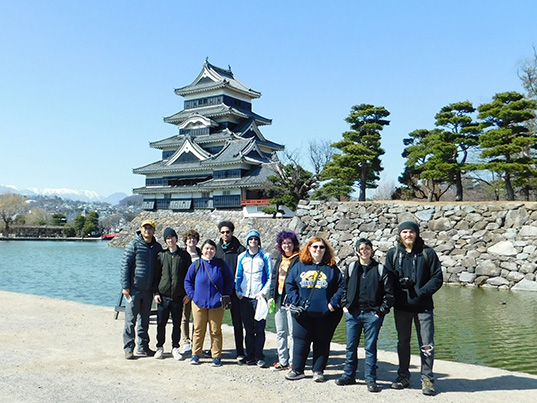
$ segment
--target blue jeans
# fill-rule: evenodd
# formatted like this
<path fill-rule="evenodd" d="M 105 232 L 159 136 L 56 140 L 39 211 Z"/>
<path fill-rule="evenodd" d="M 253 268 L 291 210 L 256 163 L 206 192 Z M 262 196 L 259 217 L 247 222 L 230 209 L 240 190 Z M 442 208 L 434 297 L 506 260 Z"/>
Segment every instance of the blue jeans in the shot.
<path fill-rule="evenodd" d="M 254 318 L 257 305 L 257 299 L 244 297 L 240 301 L 240 310 L 243 323 L 244 324 L 245 334 L 246 360 L 249 361 L 254 359 L 257 361 L 264 360 L 264 355 L 263 351 L 265 342 L 265 330 L 266 320 L 257 321 Z"/>
<path fill-rule="evenodd" d="M 181 325 L 183 306 L 183 302 L 182 298 L 175 300 L 161 296 L 162 302 L 157 305 L 157 345 L 156 343 L 157 348 L 163 346 L 165 342 L 165 333 L 170 314 L 172 318 L 172 348 L 178 348 L 181 334 Z"/>
<path fill-rule="evenodd" d="M 293 327 L 293 318 L 286 306 L 282 306 L 278 303 L 276 312 L 275 313 L 275 322 L 277 342 L 278 362 L 284 366 L 292 365 L 293 343 L 292 337 Z"/>
<path fill-rule="evenodd" d="M 399 365 L 398 373 L 399 377 L 410 377 L 409 367 L 410 363 L 411 351 L 410 347 L 412 322 L 414 322 L 416 329 L 418 342 L 420 347 L 421 367 L 421 378 L 426 379 L 433 380 L 434 346 L 434 327 L 433 310 L 428 310 L 422 313 L 408 312 L 407 311 L 395 310 L 394 312 L 395 324 L 398 335 L 398 342 L 397 349 L 398 351 Z"/>
<path fill-rule="evenodd" d="M 132 300 L 125 305 L 125 322 L 123 336 L 124 352 L 133 352 L 135 345 L 135 326 L 138 339 L 138 350 L 145 350 L 149 348 L 149 336 L 148 332 L 150 315 L 153 298 L 152 291 L 144 291 L 131 288 L 130 293 Z"/>
<path fill-rule="evenodd" d="M 363 329 L 364 335 L 365 362 L 364 373 L 365 382 L 376 381 L 377 357 L 377 342 L 380 329 L 383 323 L 383 318 L 378 316 L 375 312 L 365 311 L 357 309 L 352 309 L 345 314 L 346 326 L 346 360 L 344 370 L 344 374 L 350 378 L 355 379 L 356 375 L 358 360 L 357 350 L 359 345 L 360 337 Z"/>

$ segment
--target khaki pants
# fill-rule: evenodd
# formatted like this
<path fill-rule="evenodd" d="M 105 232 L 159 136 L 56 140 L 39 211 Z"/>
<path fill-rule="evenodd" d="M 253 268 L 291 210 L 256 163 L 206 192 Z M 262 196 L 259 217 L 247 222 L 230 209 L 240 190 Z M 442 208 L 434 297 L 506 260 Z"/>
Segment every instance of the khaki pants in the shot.
<path fill-rule="evenodd" d="M 207 324 L 209 324 L 211 340 L 211 354 L 212 358 L 218 358 L 221 356 L 223 341 L 221 328 L 224 312 L 223 307 L 213 308 L 215 309 L 200 308 L 192 300 L 192 313 L 194 325 L 193 328 L 193 335 L 192 339 L 193 343 L 192 350 L 192 355 L 201 356 L 203 344 L 205 337 Z"/>
<path fill-rule="evenodd" d="M 191 302 L 189 302 L 183 306 L 183 311 L 181 323 L 181 345 L 184 347 L 185 344 L 190 344 L 191 340 L 190 335 L 191 335 L 190 326 L 191 306 Z"/>

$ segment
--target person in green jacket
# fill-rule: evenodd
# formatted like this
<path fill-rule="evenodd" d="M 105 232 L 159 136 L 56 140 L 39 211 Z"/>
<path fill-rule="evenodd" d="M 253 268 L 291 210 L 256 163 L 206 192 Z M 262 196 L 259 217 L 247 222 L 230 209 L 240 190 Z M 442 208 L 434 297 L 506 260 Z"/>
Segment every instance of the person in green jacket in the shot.
<path fill-rule="evenodd" d="M 159 255 L 161 264 L 155 273 L 154 280 L 154 299 L 157 305 L 157 341 L 155 358 L 159 359 L 163 358 L 163 346 L 165 342 L 165 330 L 171 313 L 172 321 L 172 356 L 177 360 L 183 359 L 179 349 L 179 344 L 181 333 L 181 325 L 183 304 L 189 303 L 190 299 L 186 294 L 184 286 L 184 280 L 191 262 L 190 254 L 177 246 L 177 233 L 171 228 L 166 228 L 164 232 L 164 239 L 168 247 Z"/>

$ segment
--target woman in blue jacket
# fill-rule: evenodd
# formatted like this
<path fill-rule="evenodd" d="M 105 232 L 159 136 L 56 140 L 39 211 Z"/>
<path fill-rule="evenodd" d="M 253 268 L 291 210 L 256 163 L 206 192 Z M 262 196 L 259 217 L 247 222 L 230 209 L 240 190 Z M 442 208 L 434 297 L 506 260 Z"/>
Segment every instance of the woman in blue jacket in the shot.
<path fill-rule="evenodd" d="M 207 326 L 209 323 L 211 338 L 211 355 L 213 359 L 212 365 L 216 367 L 221 366 L 222 338 L 221 328 L 224 310 L 220 299 L 222 295 L 230 295 L 234 290 L 234 276 L 229 266 L 221 259 L 215 258 L 216 250 L 216 243 L 211 240 L 206 240 L 202 246 L 202 255 L 200 260 L 191 264 L 185 278 L 185 289 L 192 302 L 192 312 L 194 325 L 192 355 L 190 364 L 197 365 L 201 354 Z"/>
<path fill-rule="evenodd" d="M 305 377 L 304 373 L 305 363 L 310 351 L 310 345 L 313 344 L 313 381 L 318 382 L 324 382 L 324 370 L 327 364 L 330 350 L 330 344 L 336 328 L 342 316 L 342 310 L 340 302 L 343 291 L 343 280 L 342 275 L 335 263 L 335 256 L 331 246 L 322 238 L 314 236 L 300 252 L 300 262 L 293 266 L 286 280 L 287 302 L 292 305 L 306 308 L 305 314 L 294 317 L 293 330 L 293 368 L 285 377 L 289 380 L 297 380 Z"/>

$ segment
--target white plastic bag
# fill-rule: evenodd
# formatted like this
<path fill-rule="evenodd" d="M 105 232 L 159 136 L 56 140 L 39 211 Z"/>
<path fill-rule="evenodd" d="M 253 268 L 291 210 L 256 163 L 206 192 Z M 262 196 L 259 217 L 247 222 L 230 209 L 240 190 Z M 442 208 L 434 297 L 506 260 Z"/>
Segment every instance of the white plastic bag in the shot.
<path fill-rule="evenodd" d="M 265 298 L 259 298 L 257 301 L 257 305 L 255 314 L 254 318 L 256 321 L 265 320 L 267 316 L 269 311 L 269 307 L 267 302 Z"/>

